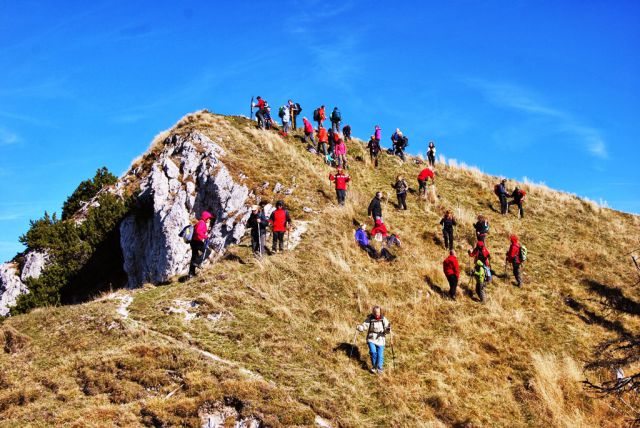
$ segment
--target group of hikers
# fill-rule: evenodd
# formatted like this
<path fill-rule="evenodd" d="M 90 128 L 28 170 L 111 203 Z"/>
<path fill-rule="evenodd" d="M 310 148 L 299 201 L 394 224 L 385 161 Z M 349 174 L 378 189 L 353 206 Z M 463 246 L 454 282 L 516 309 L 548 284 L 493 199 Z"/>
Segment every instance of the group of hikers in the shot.
<path fill-rule="evenodd" d="M 324 156 L 327 163 L 336 166 L 336 173 L 329 173 L 329 180 L 335 187 L 338 205 L 345 205 L 350 177 L 346 170 L 347 164 L 345 140 L 351 140 L 351 128 L 347 124 L 342 130 L 343 139 L 340 135 L 341 114 L 336 106 L 330 116 L 331 127 L 328 131 L 324 126 L 326 118 L 325 105 L 313 111 L 313 119 L 317 124 L 317 131 L 307 118 L 303 116 L 304 141 L 309 144 L 308 149 Z M 273 211 L 267 216 L 263 206 L 253 204 L 247 223 L 250 232 L 252 252 L 259 257 L 265 255 L 267 230 L 271 227 L 272 235 L 271 253 L 284 251 L 284 238 L 291 225 L 291 218 L 282 200 L 278 200 Z M 378 190 L 367 208 L 367 214 L 373 224 L 369 234 L 365 221 L 359 224 L 354 235 L 357 245 L 373 259 L 393 262 L 396 257 L 390 251 L 392 246 L 401 246 L 399 235 L 390 233 L 383 220 L 382 203 L 383 194 Z M 481 303 L 486 299 L 486 284 L 492 282 L 491 255 L 487 245 L 490 224 L 485 216 L 479 215 L 473 225 L 477 241 L 475 247 L 467 251 L 472 268 L 469 268 L 470 279 L 475 278 L 475 290 Z M 356 332 L 366 332 L 373 373 L 383 373 L 385 338 L 391 331 L 391 327 L 380 306 L 374 306 L 370 315 L 357 327 Z M 445 248 L 449 251 L 443 262 L 443 271 L 449 285 L 448 296 L 455 301 L 460 277 L 460 265 L 454 249 L 454 233 L 457 223 L 452 211 L 447 210 L 440 221 Z M 207 236 L 215 218 L 209 211 L 204 211 L 194 228 L 190 243 L 192 254 L 189 271 L 189 277 L 196 275 L 196 269 L 207 256 Z M 509 193 L 506 180 L 502 180 L 493 189 L 499 199 L 501 215 L 507 214 L 511 205 L 517 205 L 520 218 L 524 216 L 523 203 L 526 193 L 517 186 Z M 510 245 L 505 255 L 505 269 L 509 262 L 518 287 L 522 286 L 520 267 L 527 257 L 526 247 L 520 243 L 517 235 L 511 234 Z M 435 143 L 431 140 L 428 145 L 427 165 L 417 176 L 418 191 L 419 197 L 425 197 L 429 183 L 435 184 Z M 282 123 L 281 135 L 287 136 L 291 129 L 296 129 L 297 119 L 302 110 L 301 105 L 290 100 L 278 110 Z M 259 108 L 256 117 L 260 129 L 269 129 L 274 126 L 268 103 L 259 96 L 256 104 L 251 106 Z M 397 128 L 391 137 L 392 147 L 386 151 L 406 161 L 405 152 L 409 139 Z M 397 199 L 397 210 L 407 210 L 407 194 L 409 186 L 403 175 L 398 175 L 393 185 Z M 381 128 L 377 124 L 367 146 L 374 169 L 379 166 Z M 379 251 L 372 242 L 379 242 Z"/>

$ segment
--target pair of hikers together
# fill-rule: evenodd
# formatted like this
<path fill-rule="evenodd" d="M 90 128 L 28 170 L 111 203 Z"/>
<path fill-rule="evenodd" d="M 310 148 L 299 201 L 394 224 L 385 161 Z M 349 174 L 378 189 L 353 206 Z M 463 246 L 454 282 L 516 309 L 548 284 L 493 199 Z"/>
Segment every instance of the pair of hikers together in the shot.
<path fill-rule="evenodd" d="M 258 205 L 252 205 L 251 212 L 247 224 L 251 232 L 251 243 L 253 254 L 260 257 L 265 254 L 266 238 L 267 230 L 269 226 L 272 228 L 272 253 L 281 252 L 284 250 L 284 241 L 285 233 L 289 230 L 291 222 L 290 214 L 285 208 L 283 201 L 277 201 L 275 210 L 270 215 L 268 219 L 265 214 L 264 208 Z"/>

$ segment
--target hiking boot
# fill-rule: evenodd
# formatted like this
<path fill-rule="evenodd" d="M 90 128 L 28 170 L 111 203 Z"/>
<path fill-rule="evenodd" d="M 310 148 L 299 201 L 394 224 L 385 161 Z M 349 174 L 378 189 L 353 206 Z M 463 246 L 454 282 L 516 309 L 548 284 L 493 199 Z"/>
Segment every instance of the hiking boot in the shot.
<path fill-rule="evenodd" d="M 371 368 L 370 371 L 370 373 L 375 374 L 377 373 L 377 369 L 375 368 Z"/>

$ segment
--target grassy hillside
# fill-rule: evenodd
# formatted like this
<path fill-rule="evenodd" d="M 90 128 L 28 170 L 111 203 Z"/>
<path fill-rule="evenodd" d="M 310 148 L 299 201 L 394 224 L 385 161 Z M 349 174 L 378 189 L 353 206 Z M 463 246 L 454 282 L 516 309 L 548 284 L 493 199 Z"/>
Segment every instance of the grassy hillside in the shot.
<path fill-rule="evenodd" d="M 582 379 L 611 379 L 611 371 L 583 372 L 599 342 L 640 331 L 639 314 L 611 309 L 613 293 L 638 306 L 640 292 L 630 287 L 635 274 L 629 260 L 622 257 L 640 241 L 640 218 L 600 207 L 570 195 L 527 184 L 526 218 L 498 216 L 492 188 L 497 180 L 474 169 L 437 165 L 437 202 L 431 203 L 409 194 L 409 211 L 395 211 L 394 176 L 402 173 L 416 190 L 415 178 L 423 166 L 384 155 L 377 171 L 369 164 L 362 141 L 349 144 L 351 186 L 346 207 L 336 207 L 334 192 L 327 178 L 331 169 L 305 150 L 298 135 L 283 139 L 273 133 L 255 130 L 247 119 L 200 113 L 183 118 L 169 133 L 200 130 L 227 149 L 225 164 L 264 200 L 285 199 L 296 222 L 308 222 L 308 230 L 296 249 L 257 261 L 251 255 L 248 238 L 194 280 L 119 292 L 82 305 L 40 309 L 3 321 L 0 332 L 6 352 L 0 354 L 0 426 L 201 426 L 201 415 L 226 403 L 242 417 L 256 417 L 269 426 L 311 426 L 324 420 L 333 426 L 435 427 L 440 426 L 624 426 L 631 412 L 613 399 L 598 399 L 583 388 Z M 440 291 L 448 288 L 440 265 L 445 256 L 438 223 L 445 209 L 453 209 L 459 222 L 455 243 L 461 263 L 466 267 L 466 250 L 475 242 L 471 225 L 477 214 L 487 214 L 493 227 L 487 240 L 499 277 L 487 289 L 488 301 L 483 305 L 474 300 L 465 273 L 461 278 L 461 295 L 455 303 L 441 296 Z M 388 191 L 392 200 L 383 208 L 386 224 L 404 243 L 392 264 L 370 260 L 353 242 L 354 222 L 365 221 L 368 202 L 376 190 Z M 373 304 L 382 304 L 394 328 L 395 368 L 389 347 L 386 352 L 387 370 L 381 377 L 367 373 L 368 355 L 362 334 L 351 360 L 348 355 L 355 325 L 363 320 Z M 511 232 L 519 235 L 529 250 L 522 289 L 516 288 L 503 273 L 503 257 Z M 271 193 L 275 182 L 294 190 L 290 197 Z M 132 167 L 145 164 L 145 156 Z"/>

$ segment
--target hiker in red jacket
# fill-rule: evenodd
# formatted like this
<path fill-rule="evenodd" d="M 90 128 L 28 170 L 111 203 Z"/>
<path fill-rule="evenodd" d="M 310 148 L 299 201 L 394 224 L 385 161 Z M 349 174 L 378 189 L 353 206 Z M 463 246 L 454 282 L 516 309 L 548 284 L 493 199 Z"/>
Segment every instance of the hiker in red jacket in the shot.
<path fill-rule="evenodd" d="M 455 250 L 450 250 L 449 255 L 443 262 L 443 270 L 446 277 L 448 281 L 450 289 L 449 294 L 450 298 L 454 300 L 456 299 L 456 294 L 457 286 L 460 274 L 459 264 L 455 254 Z"/>
<path fill-rule="evenodd" d="M 428 167 L 422 170 L 419 174 L 417 178 L 419 186 L 419 194 L 423 197 L 426 193 L 426 185 L 429 178 L 431 178 L 432 182 L 435 183 L 435 176 L 433 171 Z"/>
<path fill-rule="evenodd" d="M 311 146 L 313 147 L 314 143 L 314 135 L 313 137 L 314 130 L 312 125 L 310 121 L 305 117 L 303 117 L 303 121 L 304 135 L 305 135 L 304 140 L 306 142 L 308 141 Z"/>
<path fill-rule="evenodd" d="M 388 231 L 385 225 L 382 221 L 383 220 L 379 218 L 375 220 L 375 226 L 371 231 L 371 236 L 375 237 L 378 233 L 379 234 L 385 239 L 388 235 Z"/>
<path fill-rule="evenodd" d="M 327 150 L 327 146 L 329 139 L 327 130 L 324 128 L 319 128 L 317 131 L 318 142 L 317 149 L 318 154 L 322 154 L 324 156 L 326 161 L 326 155 L 328 154 Z"/>
<path fill-rule="evenodd" d="M 330 174 L 328 179 L 332 182 L 335 182 L 335 186 L 337 197 L 338 202 L 340 205 L 344 205 L 346 196 L 347 184 L 350 180 L 350 176 L 343 172 L 342 168 L 338 168 L 336 175 Z"/>
<path fill-rule="evenodd" d="M 200 219 L 196 225 L 195 224 L 193 235 L 190 244 L 192 254 L 190 262 L 189 277 L 193 277 L 196 276 L 196 267 L 200 267 L 206 256 L 208 234 L 211 227 L 211 221 L 214 217 L 209 211 L 203 211 Z"/>
<path fill-rule="evenodd" d="M 521 257 L 521 244 L 520 244 L 517 236 L 514 234 L 510 236 L 511 245 L 506 253 L 506 262 L 512 263 L 513 273 L 516 280 L 518 288 L 522 285 L 520 273 L 520 266 L 522 262 Z"/>
<path fill-rule="evenodd" d="M 283 250 L 284 236 L 289 227 L 291 220 L 288 212 L 284 207 L 284 202 L 279 200 L 276 204 L 276 210 L 272 212 L 268 223 L 272 226 L 273 243 L 272 244 L 272 252 L 276 253 L 278 248 L 281 253 Z"/>
<path fill-rule="evenodd" d="M 267 102 L 259 96 L 257 96 L 257 102 L 255 106 L 258 110 L 256 113 L 256 118 L 258 122 L 259 127 L 263 129 L 264 129 L 265 125 L 264 113 L 266 112 Z"/>
<path fill-rule="evenodd" d="M 326 116 L 325 107 L 323 104 L 318 110 L 318 121 L 317 119 L 318 124 L 318 128 L 324 128 L 323 123 L 326 119 Z"/>
<path fill-rule="evenodd" d="M 476 246 L 473 251 L 469 250 L 468 252 L 469 256 L 474 258 L 474 263 L 480 261 L 484 264 L 486 272 L 486 281 L 490 283 L 491 279 L 490 252 L 483 241 L 478 241 Z"/>

